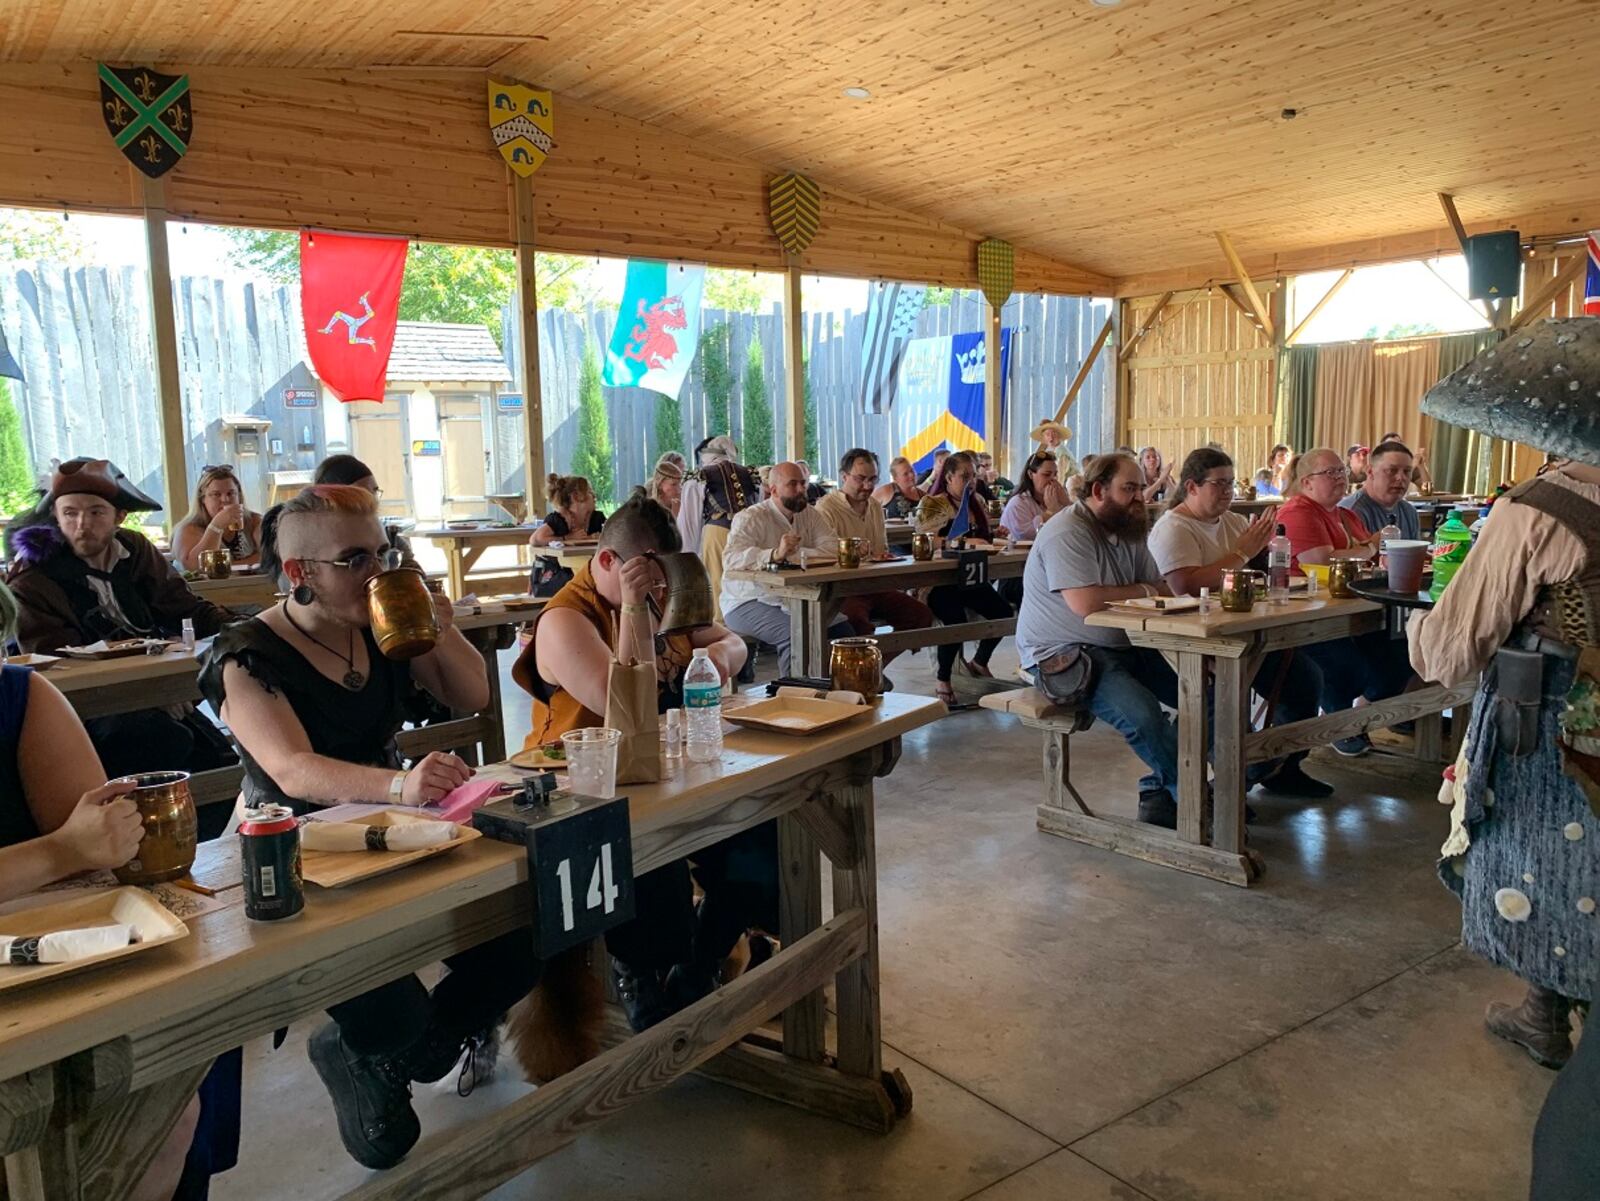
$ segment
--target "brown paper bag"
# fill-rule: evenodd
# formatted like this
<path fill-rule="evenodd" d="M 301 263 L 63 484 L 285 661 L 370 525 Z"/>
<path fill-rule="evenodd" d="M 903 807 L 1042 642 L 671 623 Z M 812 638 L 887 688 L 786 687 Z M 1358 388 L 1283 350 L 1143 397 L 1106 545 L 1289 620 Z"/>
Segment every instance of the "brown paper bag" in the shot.
<path fill-rule="evenodd" d="M 657 709 L 657 678 L 655 665 L 651 663 L 624 664 L 613 662 L 609 671 L 605 725 L 621 732 L 618 750 L 616 781 L 617 785 L 658 782 L 661 778 L 659 728 Z"/>

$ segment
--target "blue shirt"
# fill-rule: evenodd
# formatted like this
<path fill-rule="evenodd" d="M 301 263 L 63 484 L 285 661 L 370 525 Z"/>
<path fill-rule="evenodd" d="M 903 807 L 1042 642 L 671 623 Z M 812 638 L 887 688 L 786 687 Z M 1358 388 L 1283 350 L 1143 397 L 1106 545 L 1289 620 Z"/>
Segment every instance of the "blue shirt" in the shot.
<path fill-rule="evenodd" d="M 1393 509 L 1385 509 L 1363 489 L 1339 501 L 1339 507 L 1355 512 L 1370 532 L 1375 534 L 1385 527 L 1390 525 L 1397 526 L 1403 539 L 1417 540 L 1421 538 L 1420 521 L 1416 508 L 1403 497 Z"/>

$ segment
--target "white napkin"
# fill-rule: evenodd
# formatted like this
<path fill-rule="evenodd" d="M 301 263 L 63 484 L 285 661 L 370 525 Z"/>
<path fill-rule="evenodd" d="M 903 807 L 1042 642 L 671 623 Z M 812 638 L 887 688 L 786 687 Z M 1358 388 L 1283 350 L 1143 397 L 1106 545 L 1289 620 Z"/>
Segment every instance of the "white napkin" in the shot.
<path fill-rule="evenodd" d="M 88 958 L 126 947 L 138 939 L 131 925 L 124 923 L 55 932 L 33 937 L 0 935 L 0 965 L 50 964 L 71 962 Z"/>
<path fill-rule="evenodd" d="M 779 697 L 799 697 L 813 699 L 824 699 L 841 703 L 861 706 L 867 703 L 865 696 L 857 691 L 843 690 L 824 691 L 819 689 L 809 689 L 796 686 L 780 686 L 775 695 Z"/>
<path fill-rule="evenodd" d="M 302 847 L 306 850 L 330 852 L 392 851 L 405 852 L 440 846 L 453 840 L 457 829 L 452 823 L 443 821 L 420 821 L 391 826 L 374 826 L 341 822 L 311 821 L 302 826 Z"/>

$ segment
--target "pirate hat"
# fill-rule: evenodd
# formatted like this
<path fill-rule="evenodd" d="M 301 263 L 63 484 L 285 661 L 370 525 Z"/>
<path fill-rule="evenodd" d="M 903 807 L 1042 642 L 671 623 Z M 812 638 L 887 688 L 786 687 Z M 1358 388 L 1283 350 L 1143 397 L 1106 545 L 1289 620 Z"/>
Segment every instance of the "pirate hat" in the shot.
<path fill-rule="evenodd" d="M 1600 466 L 1600 317 L 1543 320 L 1489 348 L 1430 389 L 1422 401 L 1422 412 L 1448 423 L 1517 442 L 1593 466 Z"/>
<path fill-rule="evenodd" d="M 1046 419 L 1039 422 L 1029 435 L 1031 441 L 1041 442 L 1046 431 L 1053 429 L 1058 433 L 1063 444 L 1071 438 L 1071 430 L 1061 423 L 1052 419 Z"/>
<path fill-rule="evenodd" d="M 133 485 L 118 467 L 104 459 L 78 458 L 62 462 L 54 472 L 45 500 L 46 505 L 51 505 L 61 496 L 73 494 L 89 494 L 105 500 L 121 511 L 159 511 L 163 506 Z"/>

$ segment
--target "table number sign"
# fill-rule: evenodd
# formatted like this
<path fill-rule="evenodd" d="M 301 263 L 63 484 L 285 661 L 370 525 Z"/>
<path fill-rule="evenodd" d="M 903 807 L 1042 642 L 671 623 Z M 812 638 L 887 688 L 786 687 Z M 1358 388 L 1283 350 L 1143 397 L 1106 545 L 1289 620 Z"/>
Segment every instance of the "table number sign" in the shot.
<path fill-rule="evenodd" d="M 988 567 L 989 553 L 982 550 L 961 550 L 954 552 L 947 552 L 945 557 L 957 559 L 957 581 L 959 585 L 967 587 L 986 585 L 989 581 Z"/>
<path fill-rule="evenodd" d="M 604 800 L 557 792 L 549 805 L 519 806 L 512 800 L 500 800 L 475 811 L 472 824 L 488 837 L 526 846 L 535 912 L 535 952 L 542 959 L 591 940 L 634 916 L 635 896 L 628 799 Z M 562 813 L 563 805 L 576 802 L 577 807 Z"/>

